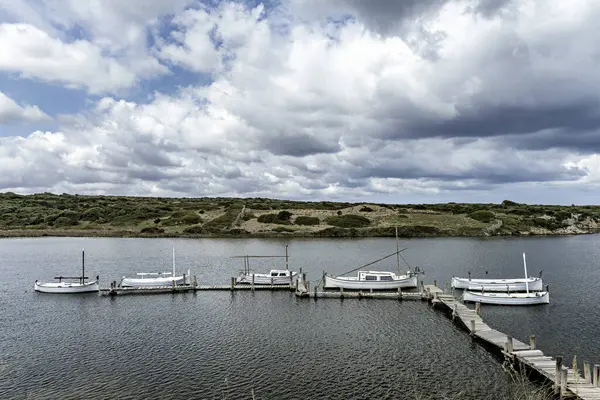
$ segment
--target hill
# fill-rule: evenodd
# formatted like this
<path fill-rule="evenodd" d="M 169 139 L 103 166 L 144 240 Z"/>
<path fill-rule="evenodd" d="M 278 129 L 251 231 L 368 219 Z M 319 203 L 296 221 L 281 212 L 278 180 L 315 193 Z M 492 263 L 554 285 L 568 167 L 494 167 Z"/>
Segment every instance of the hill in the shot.
<path fill-rule="evenodd" d="M 57 195 L 48 193 L 21 195 L 10 193 L 0 193 L 0 236 L 106 236 L 129 237 L 277 237 L 281 236 L 324 237 L 353 237 L 394 236 L 396 225 L 401 237 L 558 235 L 593 233 L 600 231 L 600 206 L 566 206 L 521 204 L 506 200 L 500 204 L 449 203 L 445 204 L 387 204 L 324 202 L 304 202 L 257 198 L 166 198 L 115 196 Z"/>

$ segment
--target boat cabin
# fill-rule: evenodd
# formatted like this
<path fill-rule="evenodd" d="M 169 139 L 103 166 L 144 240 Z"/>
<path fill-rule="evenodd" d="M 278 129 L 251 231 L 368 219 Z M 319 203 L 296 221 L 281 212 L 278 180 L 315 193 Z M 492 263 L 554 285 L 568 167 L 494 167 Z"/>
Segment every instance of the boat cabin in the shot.
<path fill-rule="evenodd" d="M 397 275 L 391 272 L 377 271 L 359 271 L 358 277 L 360 281 L 393 281 L 395 278 Z"/>
<path fill-rule="evenodd" d="M 290 271 L 288 270 L 271 270 L 269 275 L 272 277 L 289 277 L 290 275 Z"/>

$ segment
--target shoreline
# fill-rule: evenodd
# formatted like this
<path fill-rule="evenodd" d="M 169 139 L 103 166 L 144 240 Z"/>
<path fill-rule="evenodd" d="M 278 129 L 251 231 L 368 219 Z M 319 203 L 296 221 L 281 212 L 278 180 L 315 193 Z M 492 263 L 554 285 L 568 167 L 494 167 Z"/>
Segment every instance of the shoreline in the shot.
<path fill-rule="evenodd" d="M 23 229 L 12 229 L 10 230 L 0 230 L 0 238 L 25 238 L 48 237 L 72 237 L 101 238 L 174 238 L 197 239 L 227 239 L 238 238 L 243 239 L 258 238 L 263 239 L 300 238 L 304 239 L 311 238 L 315 239 L 324 238 L 392 238 L 396 235 L 384 234 L 368 234 L 371 232 L 343 232 L 344 234 L 331 235 L 326 235 L 310 232 L 289 233 L 265 232 L 241 234 L 240 233 L 230 234 L 225 233 L 211 234 L 163 233 L 143 233 L 125 230 L 101 230 L 93 231 L 89 230 Z M 522 233 L 485 235 L 481 234 L 453 234 L 399 235 L 398 237 L 403 239 L 422 238 L 498 238 L 521 237 L 559 237 L 592 235 L 600 233 L 600 229 L 594 231 L 557 233 L 542 233 L 528 232 Z"/>

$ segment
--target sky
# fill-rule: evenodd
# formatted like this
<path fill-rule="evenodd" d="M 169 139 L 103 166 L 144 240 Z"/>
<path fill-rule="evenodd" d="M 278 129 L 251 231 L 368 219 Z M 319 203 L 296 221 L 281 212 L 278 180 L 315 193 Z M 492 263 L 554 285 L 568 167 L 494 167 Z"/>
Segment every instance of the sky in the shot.
<path fill-rule="evenodd" d="M 201 1 L 191 0 L 3 0 L 0 4 L 0 191 L 26 194 L 38 192 L 184 197 L 266 197 L 283 199 L 395 203 L 500 202 L 505 199 L 532 204 L 600 204 L 600 24 L 600 2 L 593 0 L 330 0 Z"/>

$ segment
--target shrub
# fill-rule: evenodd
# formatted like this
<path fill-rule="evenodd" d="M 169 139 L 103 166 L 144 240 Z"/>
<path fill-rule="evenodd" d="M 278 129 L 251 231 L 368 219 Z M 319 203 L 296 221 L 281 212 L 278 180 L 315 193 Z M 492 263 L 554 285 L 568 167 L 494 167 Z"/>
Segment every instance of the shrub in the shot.
<path fill-rule="evenodd" d="M 505 200 L 500 204 L 504 207 L 511 207 L 518 206 L 519 204 L 515 202 L 509 200 Z"/>
<path fill-rule="evenodd" d="M 80 219 L 86 221 L 95 221 L 101 218 L 101 217 L 104 212 L 105 211 L 101 208 L 97 207 L 93 207 L 85 211 L 81 214 Z"/>
<path fill-rule="evenodd" d="M 367 206 L 364 206 L 358 211 L 363 212 L 373 212 L 373 209 Z"/>
<path fill-rule="evenodd" d="M 285 211 L 282 211 L 277 214 L 277 218 L 281 221 L 289 221 L 292 215 L 293 215 L 291 212 L 287 211 L 283 210 Z"/>
<path fill-rule="evenodd" d="M 183 214 L 177 214 L 177 217 L 172 216 L 171 218 L 162 221 L 163 226 L 191 225 L 198 224 L 203 222 L 202 218 L 196 213 L 185 213 Z"/>
<path fill-rule="evenodd" d="M 53 224 L 56 227 L 62 227 L 73 226 L 78 225 L 78 221 L 75 219 L 62 216 L 56 219 Z"/>
<path fill-rule="evenodd" d="M 334 216 L 326 218 L 326 223 L 337 227 L 346 228 L 359 228 L 368 226 L 370 224 L 370 220 L 367 218 L 359 215 L 351 214 L 346 215 Z"/>
<path fill-rule="evenodd" d="M 495 219 L 495 215 L 494 213 L 490 211 L 480 210 L 481 211 L 476 211 L 470 214 L 468 214 L 468 217 L 481 222 L 488 223 Z"/>
<path fill-rule="evenodd" d="M 319 225 L 321 220 L 317 217 L 303 216 L 298 216 L 295 221 L 296 226 L 297 225 Z"/>
<path fill-rule="evenodd" d="M 571 216 L 571 212 L 562 211 L 558 211 L 555 215 L 556 220 L 559 221 L 563 221 L 567 219 L 570 219 L 572 215 Z"/>
<path fill-rule="evenodd" d="M 146 227 L 140 230 L 141 233 L 150 234 L 161 234 L 165 232 L 165 230 L 161 228 L 155 227 Z"/>
<path fill-rule="evenodd" d="M 161 219 L 160 218 L 156 218 L 154 221 L 155 224 L 157 224 L 161 222 Z"/>
<path fill-rule="evenodd" d="M 286 227 L 280 226 L 279 226 L 272 229 L 273 232 L 284 233 L 294 232 L 294 230 Z"/>
<path fill-rule="evenodd" d="M 183 232 L 187 234 L 200 234 L 204 233 L 204 229 L 199 225 L 195 225 L 184 229 L 184 231 Z"/>
<path fill-rule="evenodd" d="M 242 218 L 244 221 L 248 221 L 256 218 L 256 215 L 252 213 L 245 213 Z"/>
<path fill-rule="evenodd" d="M 342 211 L 340 209 L 338 212 L 337 210 L 337 215 L 340 216 L 342 215 Z"/>
<path fill-rule="evenodd" d="M 279 214 L 266 214 L 262 215 L 257 218 L 257 221 L 262 223 L 281 224 L 290 224 L 289 218 L 288 220 L 283 220 L 279 218 Z M 284 218 L 286 215 L 288 214 L 284 214 Z"/>

